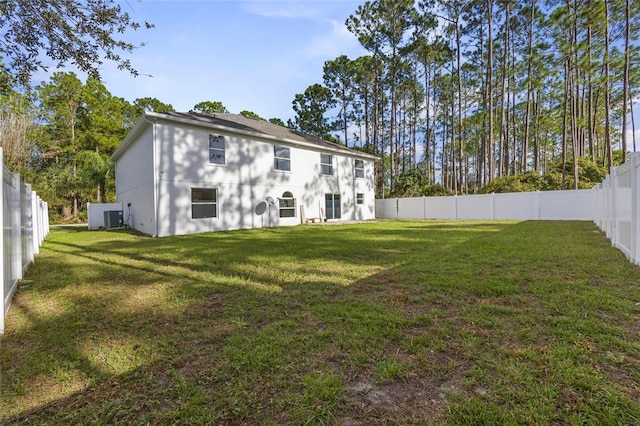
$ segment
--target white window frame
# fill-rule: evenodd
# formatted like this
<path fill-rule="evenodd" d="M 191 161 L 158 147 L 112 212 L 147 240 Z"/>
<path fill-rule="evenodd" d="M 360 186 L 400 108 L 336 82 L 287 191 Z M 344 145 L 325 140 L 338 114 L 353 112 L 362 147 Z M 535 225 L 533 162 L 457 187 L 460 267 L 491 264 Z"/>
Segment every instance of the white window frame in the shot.
<path fill-rule="evenodd" d="M 279 145 L 274 145 L 274 170 L 280 171 L 284 171 L 291 172 L 291 151 L 290 147 Z M 285 151 L 286 149 L 287 156 L 282 155 Z M 280 156 L 279 154 L 280 149 Z"/>
<path fill-rule="evenodd" d="M 282 196 L 279 200 L 279 218 L 296 218 L 296 199 L 290 191 L 285 191 Z"/>
<path fill-rule="evenodd" d="M 218 218 L 218 188 L 209 188 L 191 187 L 191 219 L 203 219 Z M 204 210 L 207 206 L 213 207 L 213 215 L 209 214 L 207 215 Z M 204 213 L 196 215 L 196 211 L 201 211 Z M 207 197 L 205 193 L 213 195 L 208 197 Z"/>
<path fill-rule="evenodd" d="M 364 160 L 356 159 L 355 158 L 354 164 L 354 168 L 355 172 L 354 173 L 356 178 L 365 178 Z M 359 166 L 360 163 L 360 168 Z"/>
<path fill-rule="evenodd" d="M 356 193 L 356 204 L 359 205 L 363 205 L 364 203 L 364 193 Z"/>
<path fill-rule="evenodd" d="M 212 134 L 208 134 L 208 142 L 209 164 L 220 165 L 226 165 L 226 141 L 224 136 Z M 222 161 L 216 161 L 214 160 L 221 160 Z M 222 147 L 219 146 L 222 145 Z"/>
<path fill-rule="evenodd" d="M 321 153 L 320 156 L 320 173 L 323 175 L 327 175 L 329 176 L 334 174 L 333 157 L 335 157 L 331 154 Z"/>

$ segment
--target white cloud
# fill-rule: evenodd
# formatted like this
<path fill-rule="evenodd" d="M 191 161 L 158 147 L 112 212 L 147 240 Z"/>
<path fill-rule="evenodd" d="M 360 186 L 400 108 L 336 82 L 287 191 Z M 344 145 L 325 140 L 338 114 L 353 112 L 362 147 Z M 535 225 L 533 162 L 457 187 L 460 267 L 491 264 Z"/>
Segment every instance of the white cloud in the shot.
<path fill-rule="evenodd" d="M 302 18 L 315 19 L 319 16 L 319 11 L 314 2 L 308 1 L 248 1 L 243 3 L 244 8 L 247 12 L 269 18 L 275 18 L 298 19 Z"/>
<path fill-rule="evenodd" d="M 306 50 L 307 56 L 320 56 L 333 58 L 345 54 L 352 59 L 356 58 L 351 56 L 360 56 L 366 54 L 366 50 L 362 48 L 356 36 L 349 32 L 344 22 L 339 22 L 335 20 L 327 20 L 332 30 L 329 32 L 313 38 Z"/>

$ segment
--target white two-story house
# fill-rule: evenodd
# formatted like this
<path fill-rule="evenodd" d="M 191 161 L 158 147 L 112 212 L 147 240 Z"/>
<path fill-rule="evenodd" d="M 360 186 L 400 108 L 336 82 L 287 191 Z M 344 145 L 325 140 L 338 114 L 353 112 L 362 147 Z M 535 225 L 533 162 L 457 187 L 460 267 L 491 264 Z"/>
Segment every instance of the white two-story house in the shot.
<path fill-rule="evenodd" d="M 300 224 L 310 221 L 366 220 L 375 218 L 374 169 L 375 156 L 293 131 L 265 121 L 232 114 L 166 113 L 146 112 L 111 157 L 115 167 L 117 201 L 123 205 L 125 224 L 143 233 L 157 237 L 236 229 Z"/>

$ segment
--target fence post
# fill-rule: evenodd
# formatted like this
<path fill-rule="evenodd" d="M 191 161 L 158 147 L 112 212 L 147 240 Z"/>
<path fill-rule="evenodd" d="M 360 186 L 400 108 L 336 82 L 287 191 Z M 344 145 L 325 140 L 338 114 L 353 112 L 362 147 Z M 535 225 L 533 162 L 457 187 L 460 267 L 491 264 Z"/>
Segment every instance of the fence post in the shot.
<path fill-rule="evenodd" d="M 631 202 L 630 253 L 630 257 L 633 263 L 640 264 L 640 239 L 639 232 L 640 228 L 638 225 L 638 203 L 639 199 L 638 170 L 637 170 L 640 157 L 640 153 L 635 152 L 631 154 L 630 163 L 631 161 Z"/>
<path fill-rule="evenodd" d="M 616 246 L 617 244 L 618 227 L 616 218 L 617 214 L 616 210 L 617 188 L 617 182 L 616 171 L 617 167 L 613 166 L 615 167 L 611 167 L 611 229 L 611 233 L 610 240 L 611 238 L 612 245 Z"/>
<path fill-rule="evenodd" d="M 12 177 L 11 200 L 11 253 L 12 275 L 12 279 L 18 280 L 23 278 L 22 263 L 21 219 L 21 210 L 20 206 L 21 202 L 20 175 L 17 173 L 13 173 Z"/>
<path fill-rule="evenodd" d="M 492 220 L 495 220 L 496 218 L 496 212 L 495 214 L 496 208 L 495 203 L 496 195 L 493 191 L 491 194 L 491 216 Z"/>
<path fill-rule="evenodd" d="M 454 219 L 457 220 L 458 220 L 458 196 L 456 193 L 454 196 Z"/>
<path fill-rule="evenodd" d="M 34 258 L 35 260 L 35 255 L 39 253 L 40 242 L 39 241 L 40 229 L 40 224 L 37 218 L 39 217 L 38 212 L 38 205 L 35 192 L 32 190 L 30 190 L 30 199 L 32 215 L 32 238 Z"/>
<path fill-rule="evenodd" d="M 2 305 L 0 312 L 0 334 L 4 334 L 5 322 L 5 316 L 8 310 L 8 301 L 10 300 L 10 296 L 6 292 L 6 284 L 4 262 L 4 232 L 0 232 L 0 277 L 2 278 L 2 282 L 0 285 L 0 294 Z M 5 188 L 3 175 L 0 184 L 0 224 L 4 224 L 4 192 Z M 2 173 L 4 170 L 3 151 L 0 146 L 0 166 Z"/>
<path fill-rule="evenodd" d="M 608 174 L 605 179 L 606 185 L 606 215 L 605 213 L 606 221 L 606 227 L 605 232 L 607 237 L 611 240 L 612 231 L 613 229 L 613 200 L 612 179 L 611 174 Z"/>

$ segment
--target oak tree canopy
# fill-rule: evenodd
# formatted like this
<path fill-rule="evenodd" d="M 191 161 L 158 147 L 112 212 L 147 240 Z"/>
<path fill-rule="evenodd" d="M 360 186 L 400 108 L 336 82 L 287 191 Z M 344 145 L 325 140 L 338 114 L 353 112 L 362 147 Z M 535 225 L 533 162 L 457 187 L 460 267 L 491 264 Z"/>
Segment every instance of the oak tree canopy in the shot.
<path fill-rule="evenodd" d="M 146 22 L 142 24 L 138 23 L 113 0 L 0 0 L 0 59 L 2 59 L 4 70 L 22 84 L 27 85 L 32 75 L 39 70 L 46 70 L 52 65 L 59 68 L 68 64 L 74 65 L 80 70 L 93 77 L 99 78 L 101 66 L 105 60 L 114 62 L 118 69 L 125 70 L 136 76 L 139 74 L 125 55 L 144 43 L 137 45 L 124 40 L 120 37 L 129 30 L 136 30 L 143 27 L 152 29 L 153 25 Z"/>

